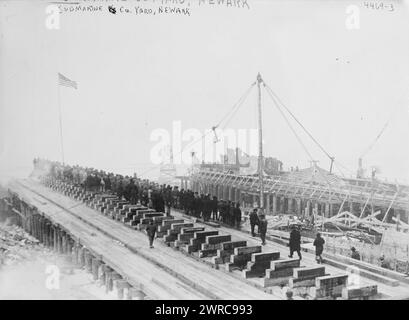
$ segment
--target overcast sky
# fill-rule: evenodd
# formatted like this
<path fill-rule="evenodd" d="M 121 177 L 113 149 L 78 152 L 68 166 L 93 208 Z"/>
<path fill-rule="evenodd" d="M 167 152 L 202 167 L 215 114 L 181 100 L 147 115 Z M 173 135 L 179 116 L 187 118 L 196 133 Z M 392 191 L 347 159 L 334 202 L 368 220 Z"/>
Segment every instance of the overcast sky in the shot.
<path fill-rule="evenodd" d="M 46 1 L 1 1 L 0 50 L 0 177 L 29 173 L 34 156 L 61 160 L 60 136 L 59 132 L 57 71 L 78 82 L 78 90 L 62 87 L 60 93 L 62 110 L 65 162 L 131 174 L 135 171 L 154 178 L 158 170 L 146 171 L 156 167 L 151 163 L 150 152 L 156 143 L 150 139 L 151 132 L 160 128 L 172 131 L 172 121 L 182 121 L 182 130 L 196 128 L 202 132 L 216 124 L 231 108 L 261 72 L 265 81 L 331 155 L 351 172 L 339 165 L 336 169 L 348 176 L 356 171 L 359 157 L 375 139 L 386 123 L 387 127 L 379 140 L 363 159 L 365 167 L 379 166 L 382 177 L 409 183 L 409 1 L 384 1 L 385 5 L 394 3 L 394 11 L 365 8 L 364 1 L 249 1 L 250 9 L 198 4 L 191 0 L 190 15 L 144 15 L 108 13 L 106 1 L 79 2 L 84 5 L 97 4 L 104 6 L 103 12 L 62 13 L 59 30 L 46 29 Z M 291 166 L 308 167 L 310 159 L 267 96 L 263 93 L 264 154 L 280 158 L 286 169 Z M 227 127 L 234 129 L 257 129 L 256 114 L 257 91 L 253 91 Z M 345 25 L 347 5 L 356 4 L 360 10 L 360 30 L 348 30 Z M 329 169 L 329 159 L 304 135 L 300 135 L 309 151 L 322 168 Z M 128 7 L 158 8 L 158 2 L 128 1 Z M 114 1 L 119 8 L 123 3 Z"/>

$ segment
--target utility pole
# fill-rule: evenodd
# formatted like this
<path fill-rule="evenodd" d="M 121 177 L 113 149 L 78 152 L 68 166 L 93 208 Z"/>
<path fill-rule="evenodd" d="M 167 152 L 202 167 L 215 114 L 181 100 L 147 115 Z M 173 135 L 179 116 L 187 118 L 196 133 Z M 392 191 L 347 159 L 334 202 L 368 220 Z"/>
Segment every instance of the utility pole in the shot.
<path fill-rule="evenodd" d="M 259 144 L 259 148 L 258 171 L 259 180 L 260 196 L 260 207 L 263 211 L 264 205 L 264 186 L 263 177 L 264 173 L 263 162 L 263 150 L 262 123 L 262 118 L 261 95 L 261 85 L 263 82 L 260 73 L 257 75 L 258 97 L 258 124 Z"/>
<path fill-rule="evenodd" d="M 57 78 L 58 92 L 58 98 L 59 116 L 60 135 L 61 152 L 62 158 L 62 164 L 65 165 L 64 153 L 63 136 L 62 120 L 61 101 L 61 92 L 60 85 Z"/>

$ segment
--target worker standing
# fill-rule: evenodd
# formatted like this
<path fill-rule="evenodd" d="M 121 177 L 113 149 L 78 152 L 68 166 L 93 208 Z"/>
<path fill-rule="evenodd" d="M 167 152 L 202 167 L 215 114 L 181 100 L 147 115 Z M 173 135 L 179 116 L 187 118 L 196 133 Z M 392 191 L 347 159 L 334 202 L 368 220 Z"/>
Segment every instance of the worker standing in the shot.
<path fill-rule="evenodd" d="M 357 248 L 353 247 L 351 249 L 351 257 L 352 259 L 361 260 L 361 258 L 359 252 L 355 249 Z"/>
<path fill-rule="evenodd" d="M 325 242 L 326 241 L 322 238 L 320 233 L 317 233 L 316 237 L 313 243 L 316 249 L 316 261 L 321 264 L 323 260 L 322 257 L 323 250 Z"/>
<path fill-rule="evenodd" d="M 216 196 L 213 196 L 213 200 L 211 201 L 212 215 L 212 219 L 216 221 L 217 219 L 218 221 L 218 201 Z"/>
<path fill-rule="evenodd" d="M 157 226 L 152 222 L 154 221 L 150 221 L 149 225 L 146 228 L 146 232 L 148 236 L 150 248 L 154 248 L 153 246 L 153 242 L 156 234 L 157 228 Z"/>
<path fill-rule="evenodd" d="M 255 234 L 255 230 L 254 232 L 255 226 L 259 224 L 259 218 L 257 212 L 257 208 L 255 208 L 250 214 L 249 216 L 251 229 L 251 233 L 254 238 Z"/>
<path fill-rule="evenodd" d="M 260 215 L 260 218 L 258 228 L 260 234 L 261 242 L 262 240 L 262 245 L 264 245 L 266 244 L 265 239 L 266 239 L 267 225 L 268 224 L 266 219 L 264 215 Z"/>
<path fill-rule="evenodd" d="M 237 201 L 237 203 L 234 209 L 233 208 L 234 216 L 233 214 L 234 218 L 235 225 L 237 229 L 240 229 L 241 220 L 241 216 L 242 216 L 240 208 L 240 205 Z"/>
<path fill-rule="evenodd" d="M 149 208 L 153 208 L 153 202 L 152 197 L 153 191 L 151 187 L 149 187 L 148 192 L 148 206 Z"/>
<path fill-rule="evenodd" d="M 389 262 L 386 260 L 384 255 L 381 255 L 380 260 L 379 258 L 380 262 L 380 266 L 383 268 L 387 269 L 391 269 Z"/>
<path fill-rule="evenodd" d="M 227 218 L 227 221 L 226 221 L 228 225 L 233 227 L 234 225 L 234 211 L 233 213 L 234 206 L 234 202 L 228 201 L 227 206 L 226 214 Z"/>
<path fill-rule="evenodd" d="M 290 252 L 289 258 L 292 258 L 294 252 L 297 252 L 298 256 L 300 260 L 302 259 L 301 250 L 301 235 L 298 229 L 297 229 L 294 224 L 292 227 L 292 230 L 290 234 L 290 238 L 289 242 Z"/>

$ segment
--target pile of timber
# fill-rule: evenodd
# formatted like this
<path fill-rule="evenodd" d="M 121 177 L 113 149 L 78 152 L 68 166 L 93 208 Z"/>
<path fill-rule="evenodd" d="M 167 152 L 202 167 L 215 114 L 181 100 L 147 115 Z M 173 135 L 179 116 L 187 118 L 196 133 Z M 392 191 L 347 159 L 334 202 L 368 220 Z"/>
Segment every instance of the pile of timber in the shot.
<path fill-rule="evenodd" d="M 88 206 L 97 210 L 106 216 L 121 222 L 137 230 L 143 230 L 151 221 L 158 226 L 157 237 L 162 239 L 169 246 L 206 261 L 217 268 L 221 265 L 225 266 L 225 271 L 230 272 L 240 271 L 243 279 L 262 278 L 262 288 L 280 285 L 287 285 L 292 291 L 301 288 L 308 288 L 310 299 L 367 299 L 377 294 L 377 286 L 361 287 L 348 287 L 348 274 L 331 275 L 326 274 L 324 266 L 309 267 L 301 266 L 299 258 L 281 259 L 279 251 L 263 252 L 262 246 L 249 246 L 246 241 L 240 240 L 233 241 L 230 234 L 221 234 L 216 230 L 207 230 L 203 227 L 197 227 L 193 223 L 158 212 L 140 205 L 133 205 L 119 198 L 115 195 L 86 191 L 81 188 L 60 182 L 54 183 L 49 181 L 45 183 L 54 190 L 61 192 L 75 199 L 85 202 Z"/>

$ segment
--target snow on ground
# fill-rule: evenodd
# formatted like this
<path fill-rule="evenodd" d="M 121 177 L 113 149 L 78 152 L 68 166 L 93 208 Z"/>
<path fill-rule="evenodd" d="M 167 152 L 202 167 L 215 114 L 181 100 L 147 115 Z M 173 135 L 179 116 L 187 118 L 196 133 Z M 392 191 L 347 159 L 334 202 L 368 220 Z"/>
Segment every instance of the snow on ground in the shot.
<path fill-rule="evenodd" d="M 10 299 L 13 300 L 31 300 L 35 299 L 46 300 L 109 300 L 118 299 L 115 290 L 109 293 L 105 293 L 105 286 L 99 281 L 94 281 L 91 274 L 85 270 L 78 268 L 71 263 L 67 256 L 57 254 L 40 244 L 31 242 L 30 237 L 21 228 L 0 224 L 0 300 Z"/>

